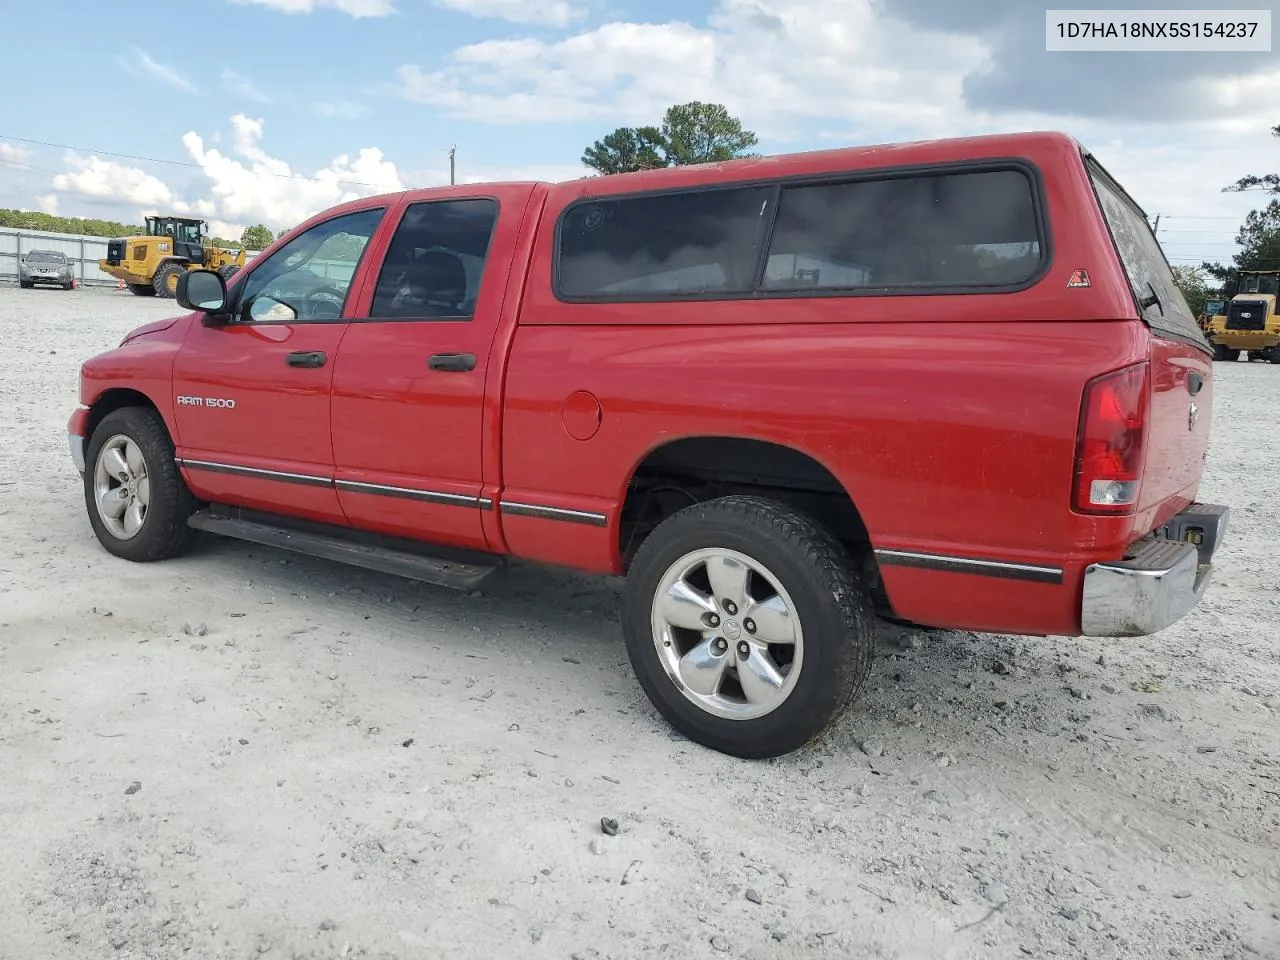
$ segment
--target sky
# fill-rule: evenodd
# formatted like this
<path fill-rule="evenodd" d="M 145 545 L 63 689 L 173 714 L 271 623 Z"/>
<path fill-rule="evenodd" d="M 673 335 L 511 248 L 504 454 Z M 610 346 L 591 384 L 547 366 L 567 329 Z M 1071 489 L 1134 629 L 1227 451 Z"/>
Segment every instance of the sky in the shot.
<path fill-rule="evenodd" d="M 208 0 L 178 8 L 152 0 L 127 5 L 63 0 L 57 4 L 5 3 L 0 32 L 24 42 L 5 45 L 6 95 L 0 99 L 0 206 L 137 222 L 144 213 L 169 211 L 208 219 L 215 234 L 235 237 L 252 222 L 279 229 L 353 196 L 448 183 L 448 150 L 456 145 L 459 182 L 511 179 L 563 180 L 583 176 L 582 150 L 617 126 L 656 123 L 668 105 L 696 99 L 723 103 L 760 137 L 759 151 L 770 153 L 1032 129 L 1062 130 L 1080 139 L 1155 218 L 1166 253 L 1174 264 L 1229 260 L 1243 214 L 1268 200 L 1261 194 L 1223 194 L 1220 188 L 1246 174 L 1279 171 L 1280 53 L 1046 53 L 1043 5 L 1016 0 Z M 1170 8 L 1174 3 L 1090 1 L 1089 9 Z"/>

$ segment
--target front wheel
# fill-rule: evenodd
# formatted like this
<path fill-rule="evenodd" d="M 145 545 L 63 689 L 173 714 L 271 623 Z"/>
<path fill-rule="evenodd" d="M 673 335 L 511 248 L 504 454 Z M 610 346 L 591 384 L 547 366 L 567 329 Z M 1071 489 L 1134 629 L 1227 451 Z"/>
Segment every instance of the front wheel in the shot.
<path fill-rule="evenodd" d="M 679 731 L 704 746 L 741 758 L 766 758 L 788 753 L 819 737 L 850 705 L 870 672 L 874 649 L 874 619 L 870 595 L 848 551 L 816 521 L 777 501 L 751 496 L 731 496 L 689 506 L 664 521 L 642 544 L 627 575 L 623 623 L 629 657 L 641 686 L 662 715 Z"/>
<path fill-rule="evenodd" d="M 149 562 L 177 556 L 186 548 L 195 532 L 186 524 L 197 504 L 174 462 L 174 449 L 163 420 L 153 409 L 129 406 L 109 413 L 93 431 L 86 452 L 84 494 L 90 521 L 99 542 L 111 554 L 134 562 Z"/>
<path fill-rule="evenodd" d="M 161 267 L 153 277 L 153 289 L 157 296 L 167 298 L 175 298 L 177 289 L 178 279 L 182 276 L 184 269 L 180 264 L 170 263 Z"/>

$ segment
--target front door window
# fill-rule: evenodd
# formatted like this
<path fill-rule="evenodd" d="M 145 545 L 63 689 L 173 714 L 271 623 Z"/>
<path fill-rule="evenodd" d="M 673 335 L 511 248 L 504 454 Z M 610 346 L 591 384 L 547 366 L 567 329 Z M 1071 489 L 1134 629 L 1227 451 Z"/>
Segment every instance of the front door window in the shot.
<path fill-rule="evenodd" d="M 240 289 L 234 317 L 241 323 L 308 323 L 334 321 L 341 318 L 362 255 L 385 212 L 381 207 L 347 214 L 317 224 L 293 237 L 249 273 Z"/>

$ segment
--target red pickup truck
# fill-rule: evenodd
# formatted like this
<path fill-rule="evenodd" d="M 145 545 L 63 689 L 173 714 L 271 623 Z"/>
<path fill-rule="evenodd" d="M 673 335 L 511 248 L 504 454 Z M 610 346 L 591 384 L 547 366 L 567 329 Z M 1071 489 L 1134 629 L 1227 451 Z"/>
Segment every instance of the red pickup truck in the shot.
<path fill-rule="evenodd" d="M 1031 635 L 1137 636 L 1157 632 L 1190 612 L 1203 592 L 1229 510 L 1195 502 L 1211 426 L 1212 356 L 1141 210 L 1078 142 L 1060 133 L 1032 133 L 817 152 L 549 183 L 495 183 L 411 191 L 349 202 L 307 220 L 229 282 L 209 271 L 188 271 L 177 292 L 186 315 L 143 326 L 85 364 L 69 434 L 93 530 L 107 551 L 134 562 L 176 556 L 198 529 L 466 589 L 514 558 L 626 577 L 623 622 L 628 653 L 642 687 L 670 723 L 699 743 L 746 758 L 781 755 L 819 736 L 852 700 L 871 669 L 876 615 L 927 626 Z"/>

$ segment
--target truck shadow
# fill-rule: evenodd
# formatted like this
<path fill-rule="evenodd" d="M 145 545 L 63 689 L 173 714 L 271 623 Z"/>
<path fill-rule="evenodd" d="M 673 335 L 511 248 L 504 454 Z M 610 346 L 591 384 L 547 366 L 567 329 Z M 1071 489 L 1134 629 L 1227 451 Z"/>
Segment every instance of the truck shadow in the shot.
<path fill-rule="evenodd" d="M 213 562 L 256 571 L 250 575 L 262 586 L 283 594 L 305 595 L 310 604 L 363 612 L 365 619 L 409 636 L 426 628 L 445 635 L 457 654 L 546 657 L 546 670 L 567 664 L 583 664 L 631 677 L 621 629 L 622 580 L 533 565 L 515 564 L 480 590 L 468 594 L 289 553 L 213 537 L 203 537 L 184 563 L 203 565 Z M 915 749 L 937 752 L 932 744 L 947 741 L 947 756 L 983 752 L 993 733 L 1017 718 L 1016 726 L 1051 733 L 1068 732 L 1073 722 L 1058 715 L 1081 703 L 1071 700 L 1060 666 L 1073 649 L 1083 669 L 1086 657 L 1097 657 L 1090 642 L 911 629 L 878 620 L 876 663 L 853 709 L 825 738 L 820 749 L 867 759 L 860 749 L 861 740 L 890 734 L 919 743 Z M 656 730 L 666 728 L 636 684 L 619 680 L 627 707 L 652 716 Z M 616 699 L 591 703 L 593 693 L 586 684 L 583 707 L 617 707 Z"/>

